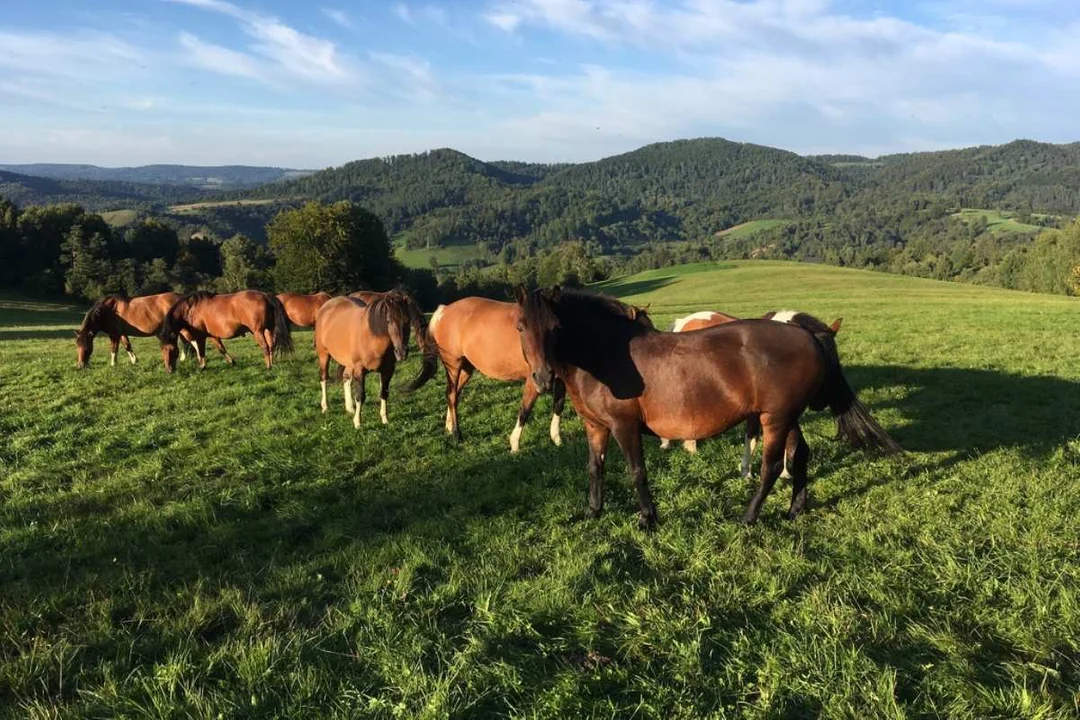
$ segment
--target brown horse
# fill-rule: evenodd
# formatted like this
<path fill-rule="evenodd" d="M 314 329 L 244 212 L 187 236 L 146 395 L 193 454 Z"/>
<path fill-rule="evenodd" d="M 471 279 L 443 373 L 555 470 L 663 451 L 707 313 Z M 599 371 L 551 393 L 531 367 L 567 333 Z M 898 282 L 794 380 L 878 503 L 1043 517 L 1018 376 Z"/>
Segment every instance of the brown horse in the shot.
<path fill-rule="evenodd" d="M 88 363 L 93 351 L 94 338 L 99 333 L 106 333 L 110 340 L 110 366 L 115 366 L 119 343 L 123 343 L 132 364 L 138 362 L 128 337 L 147 337 L 159 334 L 164 316 L 180 296 L 176 293 L 168 292 L 152 295 L 130 298 L 117 294 L 107 295 L 96 302 L 87 312 L 79 329 L 75 333 L 77 353 L 77 369 L 83 369 Z M 192 343 L 192 336 L 185 330 L 180 334 L 186 344 Z M 185 359 L 183 343 L 180 347 L 180 360 Z"/>
<path fill-rule="evenodd" d="M 291 352 L 292 344 L 288 317 L 282 304 L 275 296 L 260 291 L 246 290 L 222 295 L 205 291 L 194 292 L 179 299 L 167 312 L 160 332 L 162 355 L 166 370 L 171 373 L 175 368 L 177 335 L 186 329 L 193 337 L 196 355 L 201 369 L 206 367 L 205 342 L 209 338 L 224 356 L 227 363 L 234 364 L 221 340 L 238 337 L 250 332 L 263 352 L 267 369 L 272 368 L 272 357 Z"/>
<path fill-rule="evenodd" d="M 492 379 L 504 381 L 524 381 L 523 394 L 515 425 L 509 437 L 511 452 L 517 452 L 523 427 L 529 419 L 540 392 L 531 378 L 528 364 L 522 352 L 518 331 L 521 310 L 517 304 L 476 297 L 467 297 L 447 305 L 440 305 L 432 316 L 428 329 L 436 343 L 445 370 L 447 382 L 446 397 L 447 401 L 446 432 L 462 440 L 458 420 L 458 403 L 462 392 L 475 370 Z M 553 443 L 561 445 L 560 418 L 565 404 L 565 385 L 560 381 L 552 384 L 553 408 L 549 434 Z M 651 324 L 645 309 L 627 306 L 634 319 Z"/>
<path fill-rule="evenodd" d="M 623 304 L 605 296 L 556 289 L 519 294 L 522 348 L 538 389 L 549 389 L 557 376 L 564 381 L 572 402 L 585 425 L 589 449 L 589 510 L 594 517 L 603 511 L 603 464 L 610 435 L 614 435 L 626 458 L 640 500 L 639 526 L 652 529 L 658 518 L 647 482 L 641 438 L 643 431 L 671 438 L 697 439 L 716 435 L 755 415 L 763 427 L 763 458 L 759 485 L 746 510 L 744 522 L 753 523 L 786 462 L 791 474 L 793 490 L 789 516 L 793 518 L 804 510 L 807 498 L 807 466 L 810 452 L 798 422 L 803 410 L 829 408 L 837 419 L 838 435 L 854 446 L 896 454 L 903 451 L 875 421 L 845 380 L 833 336 L 790 324 L 758 320 L 740 320 L 692 333 L 662 333 L 629 320 Z"/>
<path fill-rule="evenodd" d="M 687 332 L 705 329 L 738 320 L 736 316 L 716 311 L 701 311 L 675 320 L 672 332 Z M 747 479 L 752 478 L 751 459 L 755 450 L 761 430 L 760 423 L 756 417 L 751 417 L 746 422 L 743 453 L 740 465 L 740 474 Z M 795 311 L 771 311 L 762 316 L 763 319 L 805 326 L 808 330 L 814 331 L 819 321 L 807 314 Z M 697 449 L 697 440 L 683 440 L 683 447 L 687 452 L 695 453 Z M 843 319 L 838 317 L 828 328 L 834 336 L 838 333 Z M 670 439 L 661 438 L 661 448 L 666 449 L 670 447 Z M 786 477 L 786 467 L 782 477 Z"/>
<path fill-rule="evenodd" d="M 349 294 L 348 297 L 360 300 L 366 304 L 370 304 L 380 297 L 381 297 L 392 291 L 381 292 L 365 290 L 360 290 Z"/>
<path fill-rule="evenodd" d="M 288 293 L 280 293 L 275 296 L 281 303 L 290 322 L 297 327 L 314 327 L 316 313 L 332 296 L 324 291 L 312 294 Z"/>
<path fill-rule="evenodd" d="M 327 411 L 327 386 L 329 365 L 331 358 L 344 368 L 344 396 L 346 410 L 353 414 L 353 425 L 360 428 L 361 410 L 366 398 L 365 380 L 369 372 L 378 372 L 381 378 L 380 414 L 383 425 L 388 423 L 387 404 L 390 382 L 397 362 L 407 359 L 410 328 L 416 333 L 417 341 L 425 359 L 421 374 L 405 388 L 406 392 L 413 391 L 433 375 L 437 360 L 436 350 L 429 337 L 423 315 L 415 301 L 405 292 L 392 291 L 379 295 L 369 304 L 353 297 L 336 297 L 324 304 L 317 313 L 315 324 L 315 346 L 318 357 L 321 386 L 321 409 Z"/>

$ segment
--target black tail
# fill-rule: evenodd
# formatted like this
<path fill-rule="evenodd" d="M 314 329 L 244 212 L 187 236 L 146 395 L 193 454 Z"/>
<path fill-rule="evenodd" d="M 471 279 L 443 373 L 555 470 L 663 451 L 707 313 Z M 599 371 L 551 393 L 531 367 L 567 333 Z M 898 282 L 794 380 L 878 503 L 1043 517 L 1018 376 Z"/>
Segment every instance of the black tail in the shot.
<path fill-rule="evenodd" d="M 830 332 L 813 333 L 826 358 L 827 370 L 825 382 L 817 397 L 811 403 L 812 409 L 819 410 L 827 406 L 836 418 L 838 436 L 855 448 L 888 455 L 903 454 L 903 449 L 875 420 L 866 406 L 861 403 L 847 381 L 840 362 L 834 335 Z"/>
<path fill-rule="evenodd" d="M 272 353 L 276 357 L 293 352 L 293 346 L 289 319 L 280 300 L 274 295 L 266 293 L 273 307 L 274 320 Z"/>
<path fill-rule="evenodd" d="M 411 393 L 418 389 L 435 376 L 440 358 L 438 346 L 435 340 L 428 332 L 427 323 L 418 305 L 410 297 L 409 308 L 410 324 L 416 336 L 418 344 L 423 356 L 423 361 L 420 374 L 401 389 L 405 393 Z"/>

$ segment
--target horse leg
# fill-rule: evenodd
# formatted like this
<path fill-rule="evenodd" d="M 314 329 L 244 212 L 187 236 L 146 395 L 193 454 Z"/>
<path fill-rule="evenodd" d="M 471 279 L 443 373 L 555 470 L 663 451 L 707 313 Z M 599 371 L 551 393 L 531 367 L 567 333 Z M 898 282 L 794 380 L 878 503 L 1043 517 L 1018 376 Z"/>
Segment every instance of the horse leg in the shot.
<path fill-rule="evenodd" d="M 757 443 L 757 439 L 761 429 L 760 418 L 757 416 L 750 416 L 746 421 L 744 440 L 744 446 L 740 469 L 741 476 L 747 479 L 751 479 L 753 475 L 751 467 L 752 457 Z"/>
<path fill-rule="evenodd" d="M 786 420 L 775 419 L 770 416 L 763 424 L 763 454 L 759 487 L 751 499 L 743 519 L 744 524 L 753 524 L 758 518 L 762 504 L 771 491 L 782 470 L 784 457 L 784 451 L 790 426 Z"/>
<path fill-rule="evenodd" d="M 808 465 L 810 457 L 810 450 L 797 423 L 789 433 L 785 449 L 785 473 L 789 473 L 792 480 L 792 499 L 788 515 L 789 519 L 794 519 L 805 510 L 808 497 Z"/>
<path fill-rule="evenodd" d="M 261 331 L 257 331 L 253 333 L 253 338 L 263 353 L 265 365 L 268 370 L 272 368 L 272 357 L 270 347 L 263 332 Z"/>
<path fill-rule="evenodd" d="M 347 372 L 343 365 L 342 369 L 343 377 L 343 392 L 346 412 L 351 414 L 355 412 L 355 405 L 352 385 L 353 381 L 351 368 Z"/>
<path fill-rule="evenodd" d="M 553 443 L 557 446 L 562 445 L 560 430 L 561 415 L 565 407 L 566 387 L 562 380 L 556 379 L 552 389 L 553 403 L 553 413 L 549 431 L 549 435 Z"/>
<path fill-rule="evenodd" d="M 110 334 L 109 338 L 110 342 L 110 367 L 116 366 L 116 361 L 120 337 L 119 335 L 114 335 Z"/>
<path fill-rule="evenodd" d="M 327 392 L 327 383 L 329 375 L 329 368 L 330 358 L 328 353 L 324 351 L 318 353 L 319 372 L 321 392 L 321 409 L 324 414 L 328 411 Z"/>
<path fill-rule="evenodd" d="M 137 357 L 133 351 L 132 346 L 129 339 L 127 335 L 121 335 L 120 339 L 124 346 L 130 361 L 134 365 L 137 361 Z"/>
<path fill-rule="evenodd" d="M 509 438 L 511 453 L 518 452 L 520 438 L 524 425 L 528 420 L 531 415 L 533 407 L 539 395 L 539 391 L 530 376 L 525 382 L 523 391 L 523 395 L 517 418 L 516 424 Z"/>
<path fill-rule="evenodd" d="M 638 495 L 639 503 L 639 528 L 645 530 L 653 530 L 657 523 L 657 512 L 648 486 L 642 441 L 640 424 L 636 420 L 613 429 L 616 440 L 623 452 Z"/>
<path fill-rule="evenodd" d="M 187 355 L 185 347 L 185 343 L 190 346 L 194 347 L 194 342 L 193 337 L 187 329 L 182 329 L 179 334 L 177 342 L 180 361 L 186 361 Z"/>
<path fill-rule="evenodd" d="M 388 424 L 387 404 L 390 387 L 390 383 L 394 370 L 394 363 L 384 363 L 379 371 L 381 384 L 380 391 L 380 416 L 382 424 Z"/>
<path fill-rule="evenodd" d="M 697 450 L 697 441 L 692 439 L 690 440 L 684 440 L 682 444 L 685 451 L 691 454 L 696 454 Z"/>
<path fill-rule="evenodd" d="M 609 428 L 584 420 L 587 441 L 589 450 L 587 465 L 589 480 L 588 516 L 592 518 L 599 517 L 603 511 L 604 497 L 604 473 L 607 447 L 611 433 Z"/>
<path fill-rule="evenodd" d="M 200 369 L 205 369 L 206 365 L 206 350 L 205 346 L 206 342 L 206 337 L 202 336 L 196 336 L 194 339 L 193 347 L 195 355 L 199 365 Z"/>
<path fill-rule="evenodd" d="M 453 432 L 458 442 L 462 441 L 462 437 L 458 421 L 458 403 L 462 393 L 466 385 L 469 381 L 474 370 L 473 366 L 466 361 L 463 361 L 458 374 L 456 385 L 453 397 L 453 409 L 452 413 L 453 427 Z"/>
<path fill-rule="evenodd" d="M 353 388 L 355 405 L 353 420 L 354 427 L 359 430 L 361 423 L 361 415 L 362 407 L 366 399 L 366 377 L 368 372 L 365 368 L 360 368 L 359 373 L 359 377 L 355 379 L 357 386 Z"/>
<path fill-rule="evenodd" d="M 224 357 L 227 364 L 232 365 L 234 364 L 234 360 L 229 354 L 220 338 L 209 336 L 210 340 Z"/>

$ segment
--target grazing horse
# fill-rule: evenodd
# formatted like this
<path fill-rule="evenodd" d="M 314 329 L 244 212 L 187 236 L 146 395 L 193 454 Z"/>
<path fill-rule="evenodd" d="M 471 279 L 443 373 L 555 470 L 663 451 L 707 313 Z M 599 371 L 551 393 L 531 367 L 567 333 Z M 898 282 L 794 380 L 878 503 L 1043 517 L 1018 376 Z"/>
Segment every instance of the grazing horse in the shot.
<path fill-rule="evenodd" d="M 314 327 L 316 313 L 332 296 L 324 291 L 312 294 L 288 293 L 280 293 L 275 295 L 284 308 L 289 321 L 297 327 Z"/>
<path fill-rule="evenodd" d="M 179 333 L 186 330 L 193 336 L 196 355 L 201 369 L 206 367 L 205 341 L 209 338 L 223 355 L 228 365 L 234 362 L 221 340 L 239 337 L 250 332 L 263 352 L 267 369 L 272 368 L 272 357 L 293 351 L 288 316 L 281 302 L 271 294 L 251 289 L 234 293 L 224 294 L 202 291 L 186 294 L 170 308 L 164 319 L 160 336 L 163 361 L 167 372 L 173 372 L 176 358 L 176 339 Z"/>
<path fill-rule="evenodd" d="M 388 423 L 387 404 L 390 382 L 397 362 L 407 359 L 410 328 L 416 333 L 417 341 L 425 359 L 421 374 L 405 388 L 406 393 L 415 390 L 434 374 L 437 363 L 436 349 L 429 338 L 422 312 L 414 300 L 403 291 L 389 291 L 372 300 L 370 304 L 353 297 L 336 297 L 326 303 L 317 313 L 315 324 L 315 347 L 318 357 L 321 386 L 321 409 L 327 411 L 327 387 L 329 363 L 332 358 L 344 368 L 344 395 L 346 411 L 352 413 L 354 427 L 360 428 L 361 410 L 366 398 L 365 380 L 369 372 L 378 372 L 381 378 L 380 413 L 382 424 Z"/>
<path fill-rule="evenodd" d="M 740 319 L 735 316 L 715 311 L 701 311 L 675 320 L 672 332 L 687 332 L 709 328 Z M 757 444 L 761 429 L 757 417 L 752 417 L 747 420 L 744 438 L 744 447 L 739 474 L 748 479 L 752 478 L 751 459 Z M 795 311 L 771 311 L 762 316 L 763 319 L 799 325 L 813 332 L 820 330 L 820 322 L 808 314 Z M 687 452 L 695 453 L 697 449 L 697 440 L 683 440 L 683 447 Z M 838 333 L 843 319 L 838 317 L 827 329 L 833 336 Z M 670 447 L 670 439 L 661 438 L 661 448 L 666 449 Z"/>
<path fill-rule="evenodd" d="M 760 320 L 739 320 L 694 333 L 659 333 L 629 319 L 622 304 L 605 296 L 556 289 L 519 293 L 521 345 L 538 389 L 549 389 L 557 377 L 563 381 L 577 413 L 583 418 L 589 447 L 589 511 L 594 518 L 602 512 L 604 463 L 610 435 L 614 435 L 626 458 L 639 497 L 639 527 L 650 529 L 657 523 L 657 512 L 648 487 L 641 438 L 643 431 L 667 437 L 697 439 L 716 435 L 753 416 L 759 416 L 763 430 L 763 457 L 759 486 L 745 511 L 744 522 L 753 523 L 786 462 L 794 485 L 788 517 L 794 518 L 805 509 L 807 497 L 807 467 L 810 451 L 797 422 L 805 409 L 830 409 L 837 420 L 838 434 L 853 446 L 892 454 L 903 450 L 876 422 L 845 380 L 833 336 L 826 333 L 813 333 L 797 325 Z"/>
<path fill-rule="evenodd" d="M 462 440 L 458 420 L 458 403 L 462 392 L 475 370 L 492 379 L 504 381 L 524 381 L 523 394 L 515 425 L 509 437 L 511 452 L 517 452 L 523 427 L 529 419 L 540 392 L 531 378 L 529 367 L 522 352 L 518 331 L 521 308 L 516 304 L 468 296 L 448 305 L 440 305 L 433 314 L 429 326 L 429 331 L 436 343 L 445 370 L 447 382 L 446 397 L 447 401 L 446 432 Z M 565 387 L 561 381 L 552 383 L 553 411 L 549 432 L 552 442 L 561 446 L 560 421 L 565 401 Z M 652 325 L 645 309 L 627 306 L 632 318 Z"/>
<path fill-rule="evenodd" d="M 93 345 L 96 334 L 103 332 L 110 337 L 110 366 L 115 366 L 119 343 L 123 343 L 132 364 L 138 362 L 128 337 L 150 337 L 159 333 L 164 316 L 175 301 L 180 297 L 177 293 L 168 292 L 131 298 L 117 294 L 107 295 L 95 302 L 85 315 L 81 327 L 75 333 L 77 352 L 77 369 L 83 369 L 88 363 L 93 351 Z M 180 335 L 188 345 L 192 342 L 192 336 L 186 330 Z M 185 359 L 184 348 L 180 345 L 180 360 Z"/>

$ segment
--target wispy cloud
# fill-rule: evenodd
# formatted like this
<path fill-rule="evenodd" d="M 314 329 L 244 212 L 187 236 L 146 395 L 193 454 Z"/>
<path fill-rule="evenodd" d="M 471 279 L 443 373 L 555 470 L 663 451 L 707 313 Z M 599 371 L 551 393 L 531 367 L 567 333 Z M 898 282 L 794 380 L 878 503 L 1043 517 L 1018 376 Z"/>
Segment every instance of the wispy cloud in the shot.
<path fill-rule="evenodd" d="M 347 13 L 339 9 L 327 8 L 322 8 L 322 13 L 336 24 L 347 29 L 353 29 L 354 25 L 352 20 Z"/>
<path fill-rule="evenodd" d="M 199 67 L 220 74 L 254 79 L 263 82 L 269 82 L 269 78 L 262 65 L 257 59 L 248 54 L 203 41 L 189 33 L 182 32 L 179 37 L 180 44 L 187 51 L 190 62 Z"/>
<path fill-rule="evenodd" d="M 440 95 L 438 84 L 433 74 L 430 62 L 416 56 L 381 52 L 372 52 L 371 59 L 395 73 L 395 87 L 400 95 L 403 88 L 404 94 L 416 99 L 428 101 L 435 99 Z"/>
<path fill-rule="evenodd" d="M 267 69 L 258 65 L 268 63 L 274 68 L 305 81 L 329 85 L 349 86 L 359 81 L 359 70 L 330 40 L 303 33 L 273 17 L 248 10 L 224 0 L 167 0 L 171 2 L 187 5 L 222 14 L 235 19 L 245 33 L 254 40 L 247 53 L 239 53 L 201 41 L 189 33 L 181 34 L 181 43 L 190 49 L 194 46 L 213 59 L 221 60 L 226 56 L 221 51 L 231 52 L 244 65 L 240 71 L 232 71 L 219 64 L 203 65 L 209 69 L 218 68 L 223 74 L 263 77 L 268 74 Z"/>

